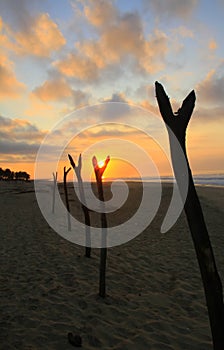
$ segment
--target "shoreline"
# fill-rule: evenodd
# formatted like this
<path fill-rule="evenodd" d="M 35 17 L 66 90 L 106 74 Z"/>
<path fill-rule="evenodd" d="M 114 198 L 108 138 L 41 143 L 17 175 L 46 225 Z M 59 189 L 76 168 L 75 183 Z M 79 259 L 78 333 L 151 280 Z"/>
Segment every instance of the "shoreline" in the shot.
<path fill-rule="evenodd" d="M 109 184 L 115 182 L 120 183 L 118 182 L 124 183 L 122 182 L 131 183 L 143 183 L 147 184 L 147 183 L 151 184 L 155 184 L 160 183 L 164 185 L 164 184 L 173 185 L 174 181 L 162 181 L 164 180 L 158 181 L 154 181 L 146 180 L 140 181 L 142 180 L 124 179 L 115 179 L 113 180 L 103 180 L 104 185 L 105 184 Z M 224 188 L 224 183 L 223 185 L 215 184 L 197 183 L 197 179 L 194 178 L 194 182 L 195 186 L 199 186 Z M 45 180 L 47 179 L 40 179 L 38 180 L 30 180 L 29 183 L 34 183 L 35 181 L 39 182 L 44 181 L 51 183 L 53 183 L 53 180 L 51 179 Z M 77 180 L 75 178 L 75 181 L 67 181 L 68 186 L 69 185 L 75 183 L 73 184 L 77 184 Z M 89 184 L 89 183 L 93 184 L 96 182 L 94 181 L 83 181 L 83 184 Z M 63 184 L 63 181 L 58 181 L 57 183 L 61 185 Z M 14 181 L 10 182 L 11 181 L 1 181 L 4 182 L 14 183 Z"/>

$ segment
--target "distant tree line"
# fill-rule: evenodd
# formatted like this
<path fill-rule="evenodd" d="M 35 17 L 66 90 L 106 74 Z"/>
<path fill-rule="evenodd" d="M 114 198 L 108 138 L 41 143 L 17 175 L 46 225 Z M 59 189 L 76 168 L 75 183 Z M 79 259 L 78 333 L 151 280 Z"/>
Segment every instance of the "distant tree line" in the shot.
<path fill-rule="evenodd" d="M 18 181 L 28 181 L 30 179 L 30 175 L 27 172 L 23 171 L 15 172 L 10 170 L 9 168 L 5 169 L 0 168 L 0 180 L 3 180 L 7 181 L 12 180 Z"/>

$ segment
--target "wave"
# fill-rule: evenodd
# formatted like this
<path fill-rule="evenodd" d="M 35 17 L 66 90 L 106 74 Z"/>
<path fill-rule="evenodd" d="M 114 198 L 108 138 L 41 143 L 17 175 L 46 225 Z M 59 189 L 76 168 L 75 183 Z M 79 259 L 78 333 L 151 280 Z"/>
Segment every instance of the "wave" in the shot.
<path fill-rule="evenodd" d="M 207 174 L 203 175 L 193 175 L 195 185 L 199 185 L 210 186 L 216 187 L 214 186 L 224 187 L 224 174 Z M 161 178 L 157 177 L 146 176 L 141 178 L 135 177 L 120 178 L 122 179 L 120 180 L 129 181 L 134 181 L 139 182 L 137 181 L 152 182 L 159 182 L 159 181 L 167 183 L 171 183 L 175 181 L 173 176 L 161 176 Z M 107 181 L 112 181 L 117 179 L 107 179 Z"/>

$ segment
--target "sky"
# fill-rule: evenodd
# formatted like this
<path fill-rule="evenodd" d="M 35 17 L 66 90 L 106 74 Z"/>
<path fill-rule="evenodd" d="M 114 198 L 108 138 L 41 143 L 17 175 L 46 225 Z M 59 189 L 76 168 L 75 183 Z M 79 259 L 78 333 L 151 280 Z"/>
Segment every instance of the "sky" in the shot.
<path fill-rule="evenodd" d="M 61 178 L 64 166 L 68 167 L 67 152 L 71 153 L 76 161 L 82 152 L 85 165 L 84 177 L 92 171 L 91 158 L 94 154 L 100 159 L 104 159 L 109 154 L 111 158 L 106 175 L 112 177 L 122 176 L 127 177 L 138 176 L 139 172 L 145 176 L 151 176 L 156 171 L 163 175 L 168 175 L 172 172 L 168 159 L 167 143 L 163 148 L 166 136 L 155 96 L 155 81 L 161 82 L 170 97 L 174 110 L 177 110 L 188 93 L 194 89 L 196 94 L 196 106 L 187 131 L 187 146 L 190 163 L 194 174 L 224 173 L 224 127 L 224 53 L 223 28 L 224 0 L 209 1 L 205 0 L 116 0 L 112 1 L 90 0 L 17 0 L 0 0 L 0 167 L 29 172 L 33 179 L 36 166 L 39 177 L 50 178 L 56 170 Z M 153 164 L 146 164 L 140 171 L 137 164 L 143 159 L 138 153 L 138 147 L 153 160 Z M 44 155 L 37 166 L 39 146 L 44 144 Z M 60 160 L 56 163 L 58 152 L 61 152 L 61 144 L 64 148 Z M 132 149 L 128 141 L 136 145 L 136 150 Z"/>

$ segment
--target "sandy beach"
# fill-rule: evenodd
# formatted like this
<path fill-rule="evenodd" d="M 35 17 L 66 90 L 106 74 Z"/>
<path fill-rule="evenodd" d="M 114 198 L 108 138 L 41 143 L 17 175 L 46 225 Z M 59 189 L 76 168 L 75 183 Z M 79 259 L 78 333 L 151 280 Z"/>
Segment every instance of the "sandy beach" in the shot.
<path fill-rule="evenodd" d="M 107 296 L 104 300 L 98 297 L 99 249 L 92 249 L 92 257 L 89 259 L 84 256 L 84 247 L 78 246 L 67 241 L 54 232 L 44 219 L 38 207 L 32 182 L 28 183 L 0 182 L 1 259 L 0 288 L 0 349 L 32 350 L 37 349 L 68 350 L 74 348 L 67 340 L 68 332 L 82 336 L 82 348 L 88 350 L 96 349 L 111 350 L 212 350 L 211 335 L 201 278 L 191 238 L 184 213 L 180 217 L 177 222 L 167 234 L 160 233 L 161 224 L 170 200 L 171 188 L 169 184 L 164 185 L 161 206 L 151 225 L 139 236 L 126 244 L 108 249 L 107 272 Z M 223 226 L 224 204 L 224 188 L 197 186 L 207 225 L 221 278 L 224 283 L 224 273 L 223 252 L 224 247 Z M 128 200 L 120 214 L 112 215 L 107 219 L 111 225 L 125 219 L 125 215 L 131 215 L 136 201 Z M 137 198 L 141 193 L 141 186 L 137 183 L 130 183 L 130 192 Z M 73 205 L 81 219 L 83 214 L 80 205 L 74 200 Z"/>

